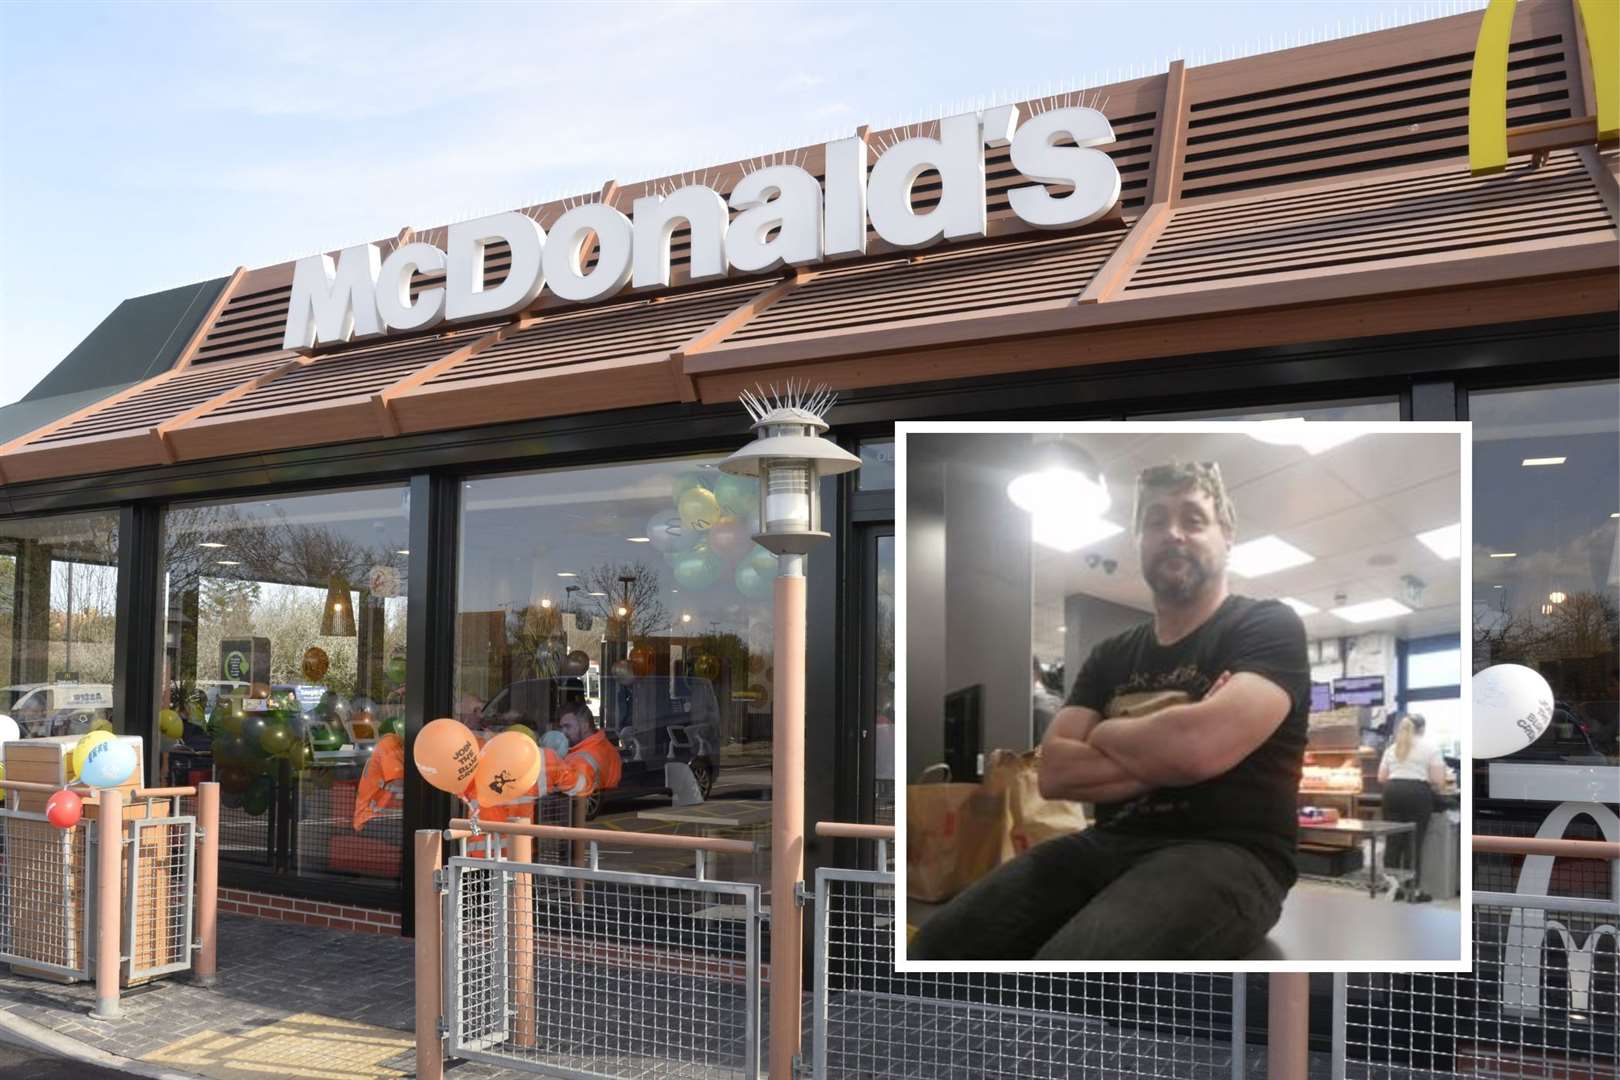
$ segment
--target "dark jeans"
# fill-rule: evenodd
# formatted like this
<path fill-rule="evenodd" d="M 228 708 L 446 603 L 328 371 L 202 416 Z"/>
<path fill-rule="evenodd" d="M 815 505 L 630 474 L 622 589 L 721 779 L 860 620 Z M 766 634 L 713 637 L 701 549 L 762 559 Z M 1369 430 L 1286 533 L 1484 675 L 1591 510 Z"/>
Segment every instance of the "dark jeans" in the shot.
<path fill-rule="evenodd" d="M 932 915 L 908 948 L 908 958 L 934 960 L 1231 960 L 1244 958 L 1259 947 L 1280 916 L 1284 890 L 1257 855 L 1230 843 L 1133 837 L 1095 828 L 1041 843 L 992 872 Z"/>
<path fill-rule="evenodd" d="M 1383 789 L 1382 814 L 1385 820 L 1414 823 L 1414 833 L 1389 836 L 1386 847 L 1385 866 L 1400 865 L 1409 868 L 1413 873 L 1412 886 L 1417 889 L 1421 866 L 1421 854 L 1428 823 L 1433 810 L 1432 789 L 1426 781 L 1396 779 L 1388 782 Z"/>

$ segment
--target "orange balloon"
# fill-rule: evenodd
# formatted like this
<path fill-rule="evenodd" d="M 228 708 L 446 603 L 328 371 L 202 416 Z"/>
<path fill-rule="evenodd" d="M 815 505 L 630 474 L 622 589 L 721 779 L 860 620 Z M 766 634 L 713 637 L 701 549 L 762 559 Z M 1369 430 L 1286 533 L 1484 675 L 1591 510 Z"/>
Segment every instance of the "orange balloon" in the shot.
<path fill-rule="evenodd" d="M 518 731 L 507 731 L 495 736 L 485 746 L 474 777 L 474 797 L 480 806 L 496 806 L 513 802 L 527 794 L 538 782 L 542 760 L 540 750 L 534 739 Z"/>
<path fill-rule="evenodd" d="M 439 718 L 424 726 L 413 744 L 413 760 L 424 778 L 435 787 L 454 795 L 464 792 L 479 765 L 478 743 L 472 732 L 460 721 L 450 718 Z"/>

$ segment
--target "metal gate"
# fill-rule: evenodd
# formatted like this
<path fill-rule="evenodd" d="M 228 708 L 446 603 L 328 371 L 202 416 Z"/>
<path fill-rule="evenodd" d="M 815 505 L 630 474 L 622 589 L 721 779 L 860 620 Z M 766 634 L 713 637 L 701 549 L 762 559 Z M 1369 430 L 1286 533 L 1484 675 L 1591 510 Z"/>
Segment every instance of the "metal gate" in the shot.
<path fill-rule="evenodd" d="M 190 968 L 192 963 L 195 889 L 196 819 L 189 815 L 128 821 L 130 831 L 122 949 L 126 977 L 130 982 Z"/>
<path fill-rule="evenodd" d="M 816 874 L 815 973 L 812 1054 L 815 1080 L 896 1077 L 1000 1077 L 1051 1080 L 1156 1077 L 1184 1080 L 1239 1080 L 1244 1076 L 1245 978 L 1243 974 L 1061 974 L 1005 973 L 901 974 L 895 970 L 897 922 L 893 873 L 823 868 Z"/>
<path fill-rule="evenodd" d="M 591 868 L 460 857 L 446 860 L 443 908 L 443 995 L 449 1055 L 551 1076 L 582 1078 L 688 1077 L 703 1080 L 750 1080 L 760 1075 L 760 910 L 758 885 L 705 880 L 700 859 L 697 878 L 604 871 Z"/>
<path fill-rule="evenodd" d="M 44 814 L 0 809 L 0 961 L 76 980 L 90 979 L 95 948 L 94 911 L 89 899 L 95 894 L 96 845 L 89 827 L 59 829 L 49 823 Z"/>

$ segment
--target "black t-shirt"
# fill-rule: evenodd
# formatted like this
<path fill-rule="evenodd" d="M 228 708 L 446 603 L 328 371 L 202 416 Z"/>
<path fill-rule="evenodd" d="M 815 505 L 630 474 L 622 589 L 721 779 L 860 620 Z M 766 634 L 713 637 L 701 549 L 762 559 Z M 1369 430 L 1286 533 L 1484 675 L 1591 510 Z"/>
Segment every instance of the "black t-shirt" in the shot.
<path fill-rule="evenodd" d="M 1289 695 L 1291 706 L 1285 719 L 1264 743 L 1229 771 L 1189 786 L 1159 789 L 1123 803 L 1098 805 L 1098 827 L 1132 834 L 1220 840 L 1245 846 L 1261 857 L 1286 889 L 1296 879 L 1297 798 L 1308 725 L 1310 672 L 1304 627 L 1297 613 L 1281 602 L 1229 596 L 1208 620 L 1181 640 L 1167 646 L 1157 643 L 1152 621 L 1099 643 L 1083 665 L 1066 703 L 1093 709 L 1105 718 L 1146 714 L 1166 704 L 1200 702 L 1222 672 L 1252 672 L 1273 681 Z"/>

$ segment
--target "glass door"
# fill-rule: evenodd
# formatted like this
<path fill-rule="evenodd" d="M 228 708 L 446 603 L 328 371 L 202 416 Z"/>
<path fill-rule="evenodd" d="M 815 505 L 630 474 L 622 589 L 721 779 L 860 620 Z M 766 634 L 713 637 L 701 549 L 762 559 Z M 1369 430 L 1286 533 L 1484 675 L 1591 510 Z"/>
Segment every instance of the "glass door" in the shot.
<path fill-rule="evenodd" d="M 861 625 L 862 629 L 860 696 L 858 716 L 860 747 L 860 803 L 862 820 L 885 824 L 894 823 L 896 770 L 895 707 L 895 540 L 893 524 L 867 526 L 857 532 L 862 559 Z"/>

